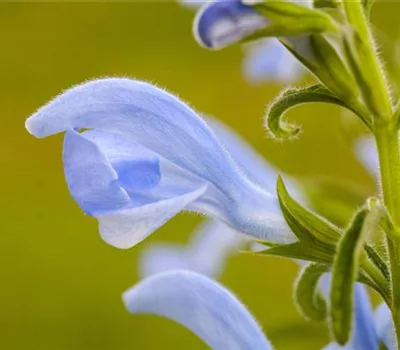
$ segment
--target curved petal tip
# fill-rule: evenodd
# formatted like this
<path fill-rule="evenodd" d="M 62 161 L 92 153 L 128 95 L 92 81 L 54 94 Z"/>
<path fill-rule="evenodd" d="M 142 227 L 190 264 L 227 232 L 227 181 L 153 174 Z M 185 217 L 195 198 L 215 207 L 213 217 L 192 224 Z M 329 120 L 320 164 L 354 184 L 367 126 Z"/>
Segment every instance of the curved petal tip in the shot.
<path fill-rule="evenodd" d="M 249 312 L 232 293 L 219 284 L 206 277 L 191 271 L 183 270 L 176 270 L 158 274 L 144 280 L 123 294 L 123 300 L 127 308 L 131 313 L 144 314 L 153 314 L 166 317 L 175 321 L 188 328 L 198 336 L 212 349 L 241 349 L 245 350 L 256 349 L 270 350 L 272 348 L 258 325 Z"/>

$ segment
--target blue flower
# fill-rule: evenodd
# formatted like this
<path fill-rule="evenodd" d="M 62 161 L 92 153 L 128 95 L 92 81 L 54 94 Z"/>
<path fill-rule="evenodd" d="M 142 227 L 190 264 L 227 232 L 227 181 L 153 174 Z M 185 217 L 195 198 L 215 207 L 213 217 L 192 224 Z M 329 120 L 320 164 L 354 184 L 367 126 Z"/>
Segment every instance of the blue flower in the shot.
<path fill-rule="evenodd" d="M 195 36 L 199 44 L 207 48 L 214 49 L 219 49 L 231 45 L 264 28 L 270 23 L 266 18 L 251 7 L 243 4 L 240 0 L 218 0 L 206 4 L 197 14 L 193 27 Z"/>
<path fill-rule="evenodd" d="M 193 27 L 194 35 L 200 45 L 210 49 L 220 49 L 236 43 L 241 42 L 248 37 L 258 33 L 267 28 L 271 23 L 266 17 L 251 6 L 259 2 L 264 2 L 257 0 L 216 0 L 207 3 L 199 10 L 196 16 Z M 312 1 L 291 1 L 300 4 L 306 7 L 312 7 Z M 291 36 L 290 41 L 297 41 L 295 37 Z"/>
<path fill-rule="evenodd" d="M 235 229 L 254 238 L 281 243 L 292 242 L 296 239 L 282 217 L 276 196 L 261 188 L 248 179 L 239 168 L 204 121 L 191 108 L 174 96 L 152 85 L 143 82 L 122 78 L 110 78 L 88 82 L 69 89 L 41 108 L 27 120 L 26 127 L 34 136 L 43 137 L 65 131 L 63 158 L 66 180 L 71 194 L 84 212 L 98 219 L 100 233 L 106 242 L 120 248 L 128 248 L 138 243 L 182 210 L 199 212 L 224 222 Z"/>
<path fill-rule="evenodd" d="M 201 338 L 211 349 L 222 350 L 269 350 L 273 348 L 265 337 L 261 329 L 250 313 L 232 293 L 219 284 L 206 277 L 191 271 L 177 270 L 158 274 L 148 278 L 124 293 L 123 299 L 127 308 L 131 313 L 140 314 L 153 314 L 166 317 L 180 323 Z"/>
<path fill-rule="evenodd" d="M 249 83 L 256 84 L 264 82 L 274 82 L 286 84 L 296 82 L 301 78 L 305 71 L 299 61 L 275 38 L 266 38 L 244 45 L 245 56 L 243 60 L 243 72 L 244 76 Z M 206 3 L 206 1 L 186 0 L 179 1 L 184 7 L 196 8 Z M 219 1 L 214 6 L 210 5 L 211 10 L 207 10 L 213 12 L 214 7 L 218 10 L 220 6 L 225 9 L 229 4 L 225 3 L 221 5 Z M 197 15 L 201 18 L 207 17 L 207 12 L 202 15 Z M 211 13 L 209 22 L 214 18 Z M 238 4 L 234 4 L 233 8 L 237 8 Z M 198 32 L 197 28 L 195 24 L 195 32 Z M 234 25 L 232 30 L 236 31 Z M 239 9 L 243 7 L 241 5 Z M 208 42 L 211 40 L 205 40 Z"/>

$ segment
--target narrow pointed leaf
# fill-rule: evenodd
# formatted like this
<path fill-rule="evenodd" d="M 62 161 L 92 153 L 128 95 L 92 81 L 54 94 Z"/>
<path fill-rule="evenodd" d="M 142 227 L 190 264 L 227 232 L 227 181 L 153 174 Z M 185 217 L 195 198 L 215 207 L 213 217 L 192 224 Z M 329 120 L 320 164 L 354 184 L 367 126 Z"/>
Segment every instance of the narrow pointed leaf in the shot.
<path fill-rule="evenodd" d="M 281 177 L 279 177 L 277 183 L 277 191 L 280 205 L 285 218 L 294 233 L 300 241 L 313 243 L 321 246 L 331 247 L 335 250 L 335 246 L 341 235 L 340 229 L 318 215 L 305 208 L 291 197 L 287 190 Z"/>
<path fill-rule="evenodd" d="M 305 244 L 301 242 L 291 244 L 274 246 L 268 249 L 261 251 L 257 252 L 257 254 L 276 256 L 284 257 L 292 259 L 297 259 L 314 262 L 321 263 L 332 263 L 335 250 L 327 248 L 309 245 Z"/>
<path fill-rule="evenodd" d="M 331 304 L 330 315 L 333 334 L 336 340 L 339 344 L 344 345 L 349 340 L 352 328 L 354 301 L 354 284 L 357 278 L 359 268 L 362 258 L 363 247 L 371 233 L 378 228 L 381 215 L 380 210 L 373 210 L 369 212 L 367 209 L 361 209 L 355 216 L 338 245 L 333 267 L 332 280 L 332 285 L 330 295 L 330 306 Z"/>
<path fill-rule="evenodd" d="M 322 321 L 326 318 L 327 312 L 327 308 L 326 303 L 322 295 L 318 289 L 318 283 L 323 274 L 327 272 L 330 268 L 327 265 L 312 263 L 303 268 L 300 273 L 295 288 L 295 299 L 298 308 L 305 318 L 316 321 Z"/>
<path fill-rule="evenodd" d="M 324 79 L 324 84 L 336 94 L 341 97 L 342 100 L 346 101 L 358 99 L 358 89 L 355 81 L 348 68 L 336 47 L 323 35 L 319 34 L 315 34 L 310 36 L 310 41 L 312 46 L 314 55 L 319 63 L 320 69 L 325 70 L 326 79 Z"/>
<path fill-rule="evenodd" d="M 342 101 L 321 84 L 317 84 L 304 88 L 291 88 L 286 90 L 279 96 L 276 99 L 268 108 L 266 115 L 265 124 L 266 129 L 270 132 L 271 135 L 279 139 L 294 137 L 299 133 L 300 129 L 299 127 L 293 124 L 286 122 L 283 118 L 286 112 L 292 108 L 301 104 L 315 102 L 320 102 L 334 104 L 348 108 Z"/>

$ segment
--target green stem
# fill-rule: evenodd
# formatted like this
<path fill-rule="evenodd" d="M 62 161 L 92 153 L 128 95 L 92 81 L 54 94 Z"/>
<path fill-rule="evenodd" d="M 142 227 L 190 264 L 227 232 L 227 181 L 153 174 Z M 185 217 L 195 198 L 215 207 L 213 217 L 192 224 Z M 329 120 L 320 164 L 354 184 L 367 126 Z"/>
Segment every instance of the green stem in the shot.
<path fill-rule="evenodd" d="M 400 340 L 400 238 L 399 234 L 400 230 L 400 153 L 399 140 L 397 126 L 394 122 L 375 130 L 376 143 L 379 155 L 383 201 L 390 215 L 394 225 L 394 232 L 387 233 L 387 239 L 389 251 L 391 278 L 392 303 L 391 308 L 395 325 L 398 344 Z"/>

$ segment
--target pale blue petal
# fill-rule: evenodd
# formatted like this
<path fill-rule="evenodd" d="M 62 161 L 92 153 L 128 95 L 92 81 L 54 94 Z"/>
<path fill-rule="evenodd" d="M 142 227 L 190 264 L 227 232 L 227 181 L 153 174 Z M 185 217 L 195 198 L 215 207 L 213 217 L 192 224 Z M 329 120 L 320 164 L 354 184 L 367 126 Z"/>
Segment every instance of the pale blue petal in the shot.
<path fill-rule="evenodd" d="M 174 96 L 152 85 L 143 82 L 122 78 L 109 78 L 88 82 L 71 88 L 40 109 L 26 121 L 26 128 L 37 137 L 44 137 L 66 130 L 76 128 L 94 129 L 110 133 L 115 133 L 139 144 L 179 166 L 210 182 L 223 191 L 230 192 L 233 185 L 240 181 L 235 165 L 205 122 L 189 107 Z"/>
<path fill-rule="evenodd" d="M 206 120 L 230 154 L 234 160 L 245 174 L 252 181 L 271 193 L 276 193 L 276 183 L 279 171 L 272 166 L 248 143 L 235 131 L 225 124 L 209 116 L 207 116 Z M 286 177 L 285 182 L 292 196 L 293 196 L 299 201 L 305 203 L 306 199 L 298 185 L 292 178 Z M 270 211 L 275 212 L 272 206 Z"/>
<path fill-rule="evenodd" d="M 102 237 L 106 242 L 118 248 L 125 249 L 132 247 L 140 242 L 182 210 L 202 195 L 206 190 L 206 185 L 200 188 L 191 192 L 168 199 L 158 201 L 138 207 L 130 208 L 102 214 L 96 216 L 99 222 L 99 230 Z"/>
<path fill-rule="evenodd" d="M 140 192 L 150 190 L 159 184 L 161 177 L 160 162 L 157 155 L 138 144 L 131 141 L 128 141 L 118 135 L 92 130 L 82 133 L 85 138 L 95 143 L 101 150 L 111 164 L 113 168 L 118 174 L 118 183 L 129 192 Z"/>
<path fill-rule="evenodd" d="M 158 273 L 175 269 L 189 269 L 211 277 L 218 277 L 221 273 L 227 258 L 231 255 L 238 252 L 247 240 L 245 237 L 224 224 L 215 220 L 209 220 L 200 225 L 193 233 L 190 240 L 186 246 L 168 243 L 157 243 L 149 246 L 142 250 L 139 260 L 139 272 L 142 277 L 146 277 Z"/>
<path fill-rule="evenodd" d="M 240 0 L 217 0 L 205 5 L 198 13 L 195 20 L 193 29 L 197 41 L 202 45 L 208 48 L 219 49 L 239 41 L 263 28 L 268 24 L 268 20 L 251 7 L 242 4 Z"/>
<path fill-rule="evenodd" d="M 374 320 L 375 318 L 375 324 L 379 339 L 383 341 L 386 346 L 388 350 L 397 350 L 398 348 L 396 342 L 396 338 L 393 320 L 389 309 L 385 303 L 381 303 L 375 311 Z"/>
<path fill-rule="evenodd" d="M 219 121 L 208 116 L 206 120 L 211 127 L 231 155 L 234 160 L 250 179 L 264 188 L 273 193 L 276 191 L 276 184 L 278 173 L 276 169 L 269 165 L 263 157 L 238 134 L 233 129 Z"/>
<path fill-rule="evenodd" d="M 377 179 L 379 178 L 379 159 L 375 143 L 373 137 L 363 137 L 355 142 L 355 151 L 356 155 L 361 162 L 368 171 Z"/>
<path fill-rule="evenodd" d="M 246 55 L 243 61 L 243 69 L 245 76 L 250 83 L 257 84 L 265 82 L 274 82 L 286 84 L 297 82 L 305 71 L 302 66 L 298 61 L 276 38 L 269 38 L 250 44 L 246 46 Z"/>
<path fill-rule="evenodd" d="M 72 130 L 67 132 L 65 136 L 63 158 L 65 175 L 69 190 L 72 196 L 78 204 L 87 214 L 92 215 L 100 211 L 120 209 L 130 204 L 130 198 L 126 191 L 122 188 L 118 182 L 118 175 L 98 146 L 75 131 Z"/>
<path fill-rule="evenodd" d="M 190 271 L 178 270 L 163 273 L 147 278 L 123 294 L 123 298 L 127 308 L 131 313 L 144 314 L 153 314 L 166 317 L 180 323 L 201 338 L 211 349 L 220 350 L 268 350 L 272 348 L 254 319 L 248 311 L 232 293 L 217 283 L 206 277 Z"/>

